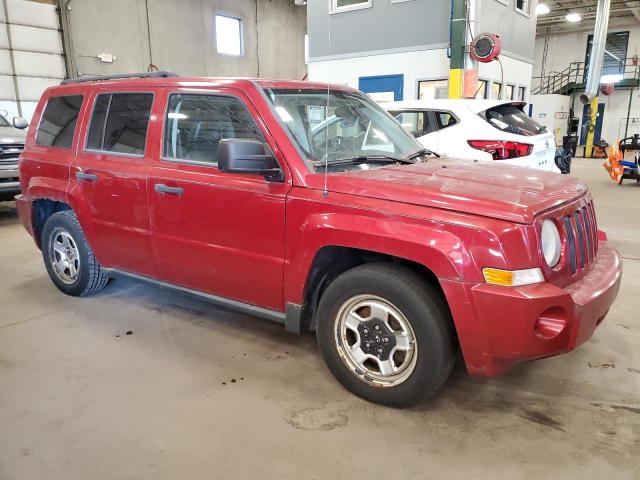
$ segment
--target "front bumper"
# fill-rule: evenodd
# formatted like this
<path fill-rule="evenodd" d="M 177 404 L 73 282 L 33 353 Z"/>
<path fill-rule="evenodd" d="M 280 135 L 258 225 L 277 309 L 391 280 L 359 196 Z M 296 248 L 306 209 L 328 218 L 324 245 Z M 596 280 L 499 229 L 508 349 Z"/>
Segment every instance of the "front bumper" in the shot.
<path fill-rule="evenodd" d="M 442 285 L 448 299 L 458 298 L 465 301 L 449 301 L 468 371 L 472 374 L 484 376 L 495 376 L 507 370 L 516 363 L 555 355 L 571 351 L 589 339 L 608 312 L 617 295 L 622 275 L 622 263 L 616 250 L 606 242 L 601 240 L 597 257 L 590 271 L 582 278 L 569 286 L 562 288 L 546 283 L 516 287 L 505 287 L 493 285 L 443 281 Z"/>

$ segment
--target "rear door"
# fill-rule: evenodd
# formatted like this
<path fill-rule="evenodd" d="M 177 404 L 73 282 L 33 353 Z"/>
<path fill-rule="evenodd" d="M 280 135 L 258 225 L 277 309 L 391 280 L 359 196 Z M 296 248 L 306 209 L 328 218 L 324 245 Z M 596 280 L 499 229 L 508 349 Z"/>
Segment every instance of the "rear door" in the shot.
<path fill-rule="evenodd" d="M 459 157 L 463 156 L 467 146 L 465 138 L 460 136 L 460 133 L 456 127 L 460 123 L 457 117 L 451 111 L 443 110 L 432 110 L 434 122 L 438 132 L 434 135 L 436 139 L 436 146 L 434 151 L 443 156 L 450 157 Z"/>
<path fill-rule="evenodd" d="M 285 248 L 285 199 L 291 183 L 289 174 L 275 144 L 248 98 L 241 91 L 229 90 L 178 89 L 167 91 L 164 102 L 167 106 L 160 144 L 160 158 L 154 162 L 148 190 L 152 229 L 153 249 L 159 277 L 168 282 L 198 291 L 276 310 L 282 310 L 282 291 Z M 260 175 L 219 172 L 217 166 L 218 144 L 222 138 L 257 139 L 266 142 L 275 154 L 284 172 L 285 182 L 270 182 Z"/>
<path fill-rule="evenodd" d="M 137 91 L 112 89 L 104 87 L 91 96 L 92 108 L 85 137 L 71 170 L 71 181 L 76 183 L 89 209 L 86 219 L 90 222 L 90 242 L 100 262 L 105 266 L 145 275 L 153 276 L 155 272 L 151 246 L 149 218 L 147 204 L 147 178 L 149 174 L 151 150 L 154 129 L 149 126 L 155 121 L 152 112 L 153 104 L 158 92 L 152 88 Z"/>

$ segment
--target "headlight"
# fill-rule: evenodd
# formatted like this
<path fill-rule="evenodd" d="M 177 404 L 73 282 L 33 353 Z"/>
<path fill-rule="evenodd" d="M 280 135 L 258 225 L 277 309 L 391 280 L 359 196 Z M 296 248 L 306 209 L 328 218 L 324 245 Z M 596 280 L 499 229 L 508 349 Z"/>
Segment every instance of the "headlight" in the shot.
<path fill-rule="evenodd" d="M 547 219 L 543 223 L 541 233 L 541 245 L 544 258 L 548 266 L 552 268 L 558 264 L 561 254 L 561 241 L 558 229 L 552 220 Z"/>

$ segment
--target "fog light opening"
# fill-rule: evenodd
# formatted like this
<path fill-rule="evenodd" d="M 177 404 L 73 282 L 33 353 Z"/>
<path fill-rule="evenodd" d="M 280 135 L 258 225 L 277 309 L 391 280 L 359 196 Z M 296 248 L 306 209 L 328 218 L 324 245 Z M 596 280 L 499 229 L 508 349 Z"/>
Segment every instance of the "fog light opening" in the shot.
<path fill-rule="evenodd" d="M 534 329 L 538 336 L 545 339 L 552 339 L 556 337 L 565 329 L 567 322 L 567 316 L 565 310 L 559 307 L 552 307 L 541 314 L 535 324 Z"/>

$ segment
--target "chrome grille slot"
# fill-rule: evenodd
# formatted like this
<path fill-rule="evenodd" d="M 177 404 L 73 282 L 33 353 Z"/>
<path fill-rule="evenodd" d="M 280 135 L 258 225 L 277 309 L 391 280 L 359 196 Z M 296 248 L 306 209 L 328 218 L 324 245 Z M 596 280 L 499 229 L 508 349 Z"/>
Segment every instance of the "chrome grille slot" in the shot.
<path fill-rule="evenodd" d="M 566 236 L 567 256 L 569 261 L 570 269 L 572 274 L 576 273 L 577 269 L 576 248 L 574 233 L 572 223 L 570 217 L 566 216 L 563 220 L 565 228 Z"/>
<path fill-rule="evenodd" d="M 12 144 L 0 144 L 0 164 L 7 163 L 15 163 L 18 158 L 24 149 L 24 145 L 19 143 L 14 143 Z"/>
<path fill-rule="evenodd" d="M 593 232 L 591 226 L 591 222 L 587 207 L 583 207 L 582 210 L 582 215 L 581 215 L 585 225 L 586 238 L 587 248 L 587 262 L 589 262 L 594 258 L 593 245 L 594 240 L 593 237 Z"/>
<path fill-rule="evenodd" d="M 579 253 L 579 264 L 580 268 L 584 268 L 586 261 L 586 257 L 585 238 L 581 215 L 579 210 L 574 213 L 574 220 L 576 225 L 577 237 L 577 249 Z"/>

